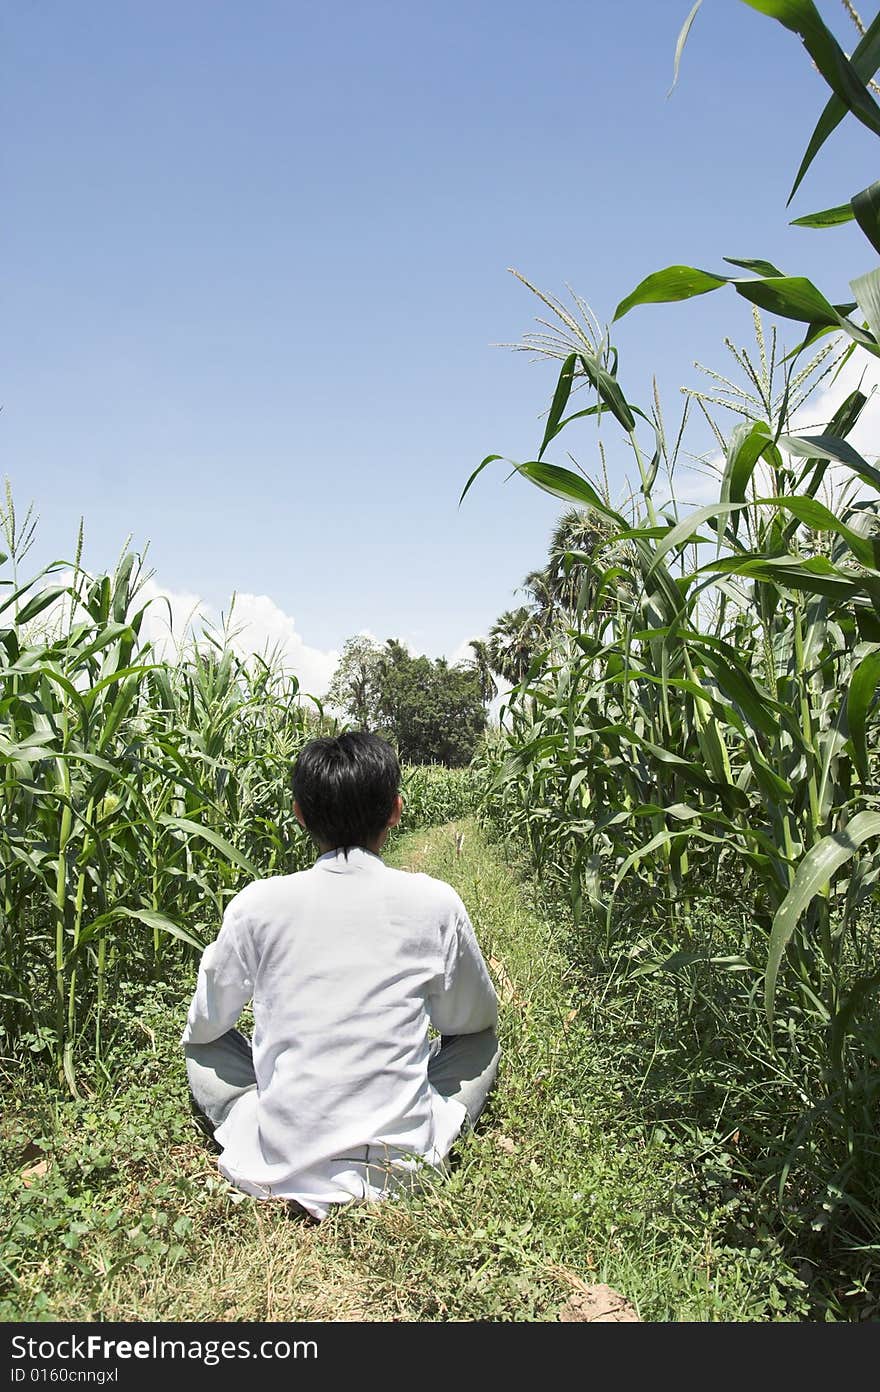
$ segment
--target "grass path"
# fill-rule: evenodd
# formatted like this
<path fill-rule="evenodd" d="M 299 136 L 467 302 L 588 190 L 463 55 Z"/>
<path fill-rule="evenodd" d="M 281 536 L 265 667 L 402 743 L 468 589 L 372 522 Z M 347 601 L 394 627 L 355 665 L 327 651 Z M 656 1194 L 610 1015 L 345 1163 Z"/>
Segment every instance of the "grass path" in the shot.
<path fill-rule="evenodd" d="M 418 1197 L 375 1205 L 348 1206 L 318 1226 L 288 1217 L 285 1206 L 251 1201 L 226 1186 L 189 1118 L 178 1039 L 193 980 L 119 1003 L 118 1082 L 110 1094 L 74 1102 L 6 1080 L 13 1097 L 0 1131 L 1 1203 L 6 1212 L 0 1314 L 4 1318 L 194 1320 L 553 1320 L 584 1285 L 606 1282 L 631 1300 L 644 1320 L 771 1319 L 779 1296 L 766 1259 L 720 1245 L 716 1215 L 692 1211 L 680 1158 L 651 1140 L 605 1046 L 596 1043 L 602 1002 L 565 955 L 565 930 L 547 921 L 474 822 L 464 822 L 398 838 L 390 862 L 448 880 L 459 890 L 500 991 L 503 1058 L 498 1088 L 475 1134 L 462 1142 L 453 1174 Z"/>

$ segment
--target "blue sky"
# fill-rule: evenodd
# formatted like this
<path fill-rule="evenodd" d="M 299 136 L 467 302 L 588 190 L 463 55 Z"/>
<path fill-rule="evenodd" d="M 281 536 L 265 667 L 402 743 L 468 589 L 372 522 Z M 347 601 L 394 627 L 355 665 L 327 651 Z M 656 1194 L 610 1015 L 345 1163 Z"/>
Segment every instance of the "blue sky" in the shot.
<path fill-rule="evenodd" d="M 32 499 L 40 516 L 38 559 L 69 555 L 82 513 L 90 566 L 111 565 L 127 535 L 149 547 L 158 585 L 220 609 L 237 589 L 319 679 L 321 662 L 357 630 L 404 637 L 416 650 L 454 655 L 511 603 L 522 576 L 542 561 L 557 504 L 496 465 L 458 508 L 463 481 L 486 453 L 532 458 L 555 382 L 553 368 L 491 345 L 520 339 L 542 308 L 506 269 L 512 267 L 558 296 L 569 282 L 604 321 L 644 274 L 674 261 L 718 268 L 724 255 L 765 257 L 816 280 L 831 299 L 847 299 L 849 277 L 872 268 L 873 252 L 852 227 L 821 234 L 787 227 L 789 217 L 841 202 L 873 179 L 871 137 L 849 120 L 824 149 L 789 212 L 784 198 L 827 91 L 796 38 L 736 0 L 705 0 L 686 48 L 679 85 L 668 100 L 675 43 L 689 1 L 437 0 L 319 3 L 136 0 L 18 0 L 2 17 L 6 331 L 0 380 L 2 463 L 20 507 Z M 731 292 L 679 305 L 640 308 L 614 330 L 629 399 L 647 404 L 652 372 L 673 418 L 682 384 L 697 384 L 694 359 L 725 369 L 724 335 L 748 340 L 750 312 Z M 559 441 L 589 471 L 597 466 L 595 431 L 573 429 Z M 627 455 L 611 430 L 605 432 L 613 487 L 622 487 Z M 819 6 L 850 51 L 857 40 L 840 4 Z"/>

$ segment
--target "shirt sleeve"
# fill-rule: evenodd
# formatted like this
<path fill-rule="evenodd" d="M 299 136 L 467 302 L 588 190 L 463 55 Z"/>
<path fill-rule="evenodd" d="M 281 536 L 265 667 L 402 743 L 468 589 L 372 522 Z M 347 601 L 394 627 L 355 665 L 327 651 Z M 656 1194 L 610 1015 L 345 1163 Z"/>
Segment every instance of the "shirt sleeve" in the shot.
<path fill-rule="evenodd" d="M 196 990 L 189 1008 L 186 1024 L 181 1040 L 181 1045 L 208 1043 L 220 1037 L 235 1025 L 243 1007 L 253 996 L 253 976 L 247 965 L 241 918 L 234 899 L 227 908 L 220 931 L 215 941 L 205 949 L 200 963 Z"/>
<path fill-rule="evenodd" d="M 467 912 L 461 900 L 455 894 L 453 905 L 443 933 L 444 963 L 442 982 L 428 997 L 427 1005 L 430 1023 L 443 1035 L 475 1033 L 497 1025 L 497 996 Z"/>

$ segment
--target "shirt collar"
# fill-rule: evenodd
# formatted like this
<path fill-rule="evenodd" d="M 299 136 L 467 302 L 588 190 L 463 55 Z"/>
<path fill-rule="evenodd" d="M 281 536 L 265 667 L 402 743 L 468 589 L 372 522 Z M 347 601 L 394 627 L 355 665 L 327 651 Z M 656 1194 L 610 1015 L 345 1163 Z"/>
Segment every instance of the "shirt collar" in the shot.
<path fill-rule="evenodd" d="M 350 847 L 346 858 L 342 849 L 333 850 L 320 855 L 315 864 L 314 868 L 337 873 L 345 873 L 356 870 L 369 869 L 375 867 L 383 867 L 384 863 L 381 857 L 363 847 Z"/>

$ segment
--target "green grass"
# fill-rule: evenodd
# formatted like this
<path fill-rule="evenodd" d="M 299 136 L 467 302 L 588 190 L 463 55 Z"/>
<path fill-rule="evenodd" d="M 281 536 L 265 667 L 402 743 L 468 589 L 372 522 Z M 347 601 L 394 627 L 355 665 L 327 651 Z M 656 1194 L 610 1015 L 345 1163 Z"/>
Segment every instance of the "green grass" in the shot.
<path fill-rule="evenodd" d="M 607 1282 L 628 1297 L 645 1320 L 757 1320 L 806 1317 L 806 1289 L 770 1235 L 731 1247 L 724 1194 L 714 1203 L 699 1195 L 686 1155 L 643 1119 L 640 1101 L 615 1056 L 613 1032 L 601 1027 L 602 1003 L 567 952 L 568 925 L 542 915 L 503 857 L 472 820 L 402 836 L 390 857 L 401 866 L 425 871 L 454 883 L 468 906 L 501 994 L 503 1059 L 498 1088 L 475 1134 L 461 1144 L 453 1174 L 417 1198 L 341 1209 L 320 1225 L 289 1217 L 286 1207 L 241 1197 L 218 1176 L 214 1156 L 190 1120 L 179 1036 L 193 977 L 132 992 L 115 1002 L 114 1083 L 92 1081 L 94 1096 L 70 1100 L 34 1068 L 5 1077 L 0 1192 L 0 1317 L 9 1320 L 553 1320 L 582 1283 Z"/>

